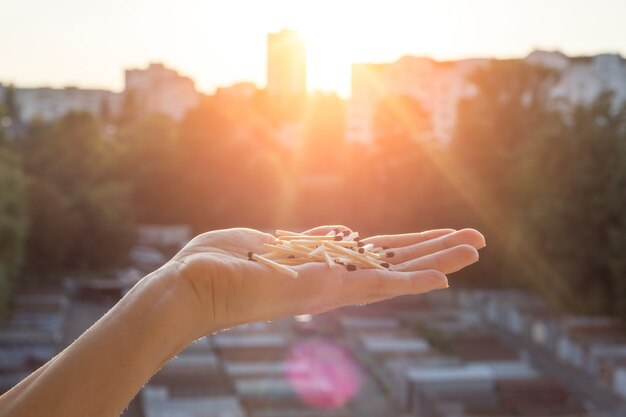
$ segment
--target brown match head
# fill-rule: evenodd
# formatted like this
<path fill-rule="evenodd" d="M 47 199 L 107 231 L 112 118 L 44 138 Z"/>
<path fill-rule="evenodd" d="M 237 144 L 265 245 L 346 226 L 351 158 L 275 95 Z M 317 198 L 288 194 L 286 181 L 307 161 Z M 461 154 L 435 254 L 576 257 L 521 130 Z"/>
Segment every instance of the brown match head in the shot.
<path fill-rule="evenodd" d="M 334 241 L 339 241 L 343 240 L 343 236 L 339 235 L 338 235 L 334 237 Z"/>
<path fill-rule="evenodd" d="M 358 249 L 358 252 L 362 254 L 365 252 L 364 247 L 363 249 L 362 247 Z"/>
<path fill-rule="evenodd" d="M 382 262 L 384 263 L 381 263 L 381 266 L 385 268 L 389 268 L 390 266 L 390 264 L 386 262 Z"/>
<path fill-rule="evenodd" d="M 346 267 L 348 271 L 355 271 L 357 269 L 356 265 L 350 264 L 349 263 Z"/>
<path fill-rule="evenodd" d="M 382 246 L 383 251 L 384 250 L 387 250 L 391 248 L 387 246 Z"/>
<path fill-rule="evenodd" d="M 290 259 L 294 259 L 295 257 L 295 255 L 288 255 L 287 258 Z"/>
<path fill-rule="evenodd" d="M 392 250 L 391 252 L 387 252 L 386 255 L 386 257 L 391 258 L 395 256 L 395 254 Z"/>
<path fill-rule="evenodd" d="M 253 256 L 253 252 L 251 250 L 247 255 L 249 260 L 255 260 L 251 257 Z"/>
<path fill-rule="evenodd" d="M 343 231 L 343 236 L 346 236 L 350 235 L 350 231 L 346 230 Z"/>
<path fill-rule="evenodd" d="M 363 247 L 365 244 L 362 242 L 355 239 L 356 242 L 357 240 L 357 246 L 359 247 Z"/>

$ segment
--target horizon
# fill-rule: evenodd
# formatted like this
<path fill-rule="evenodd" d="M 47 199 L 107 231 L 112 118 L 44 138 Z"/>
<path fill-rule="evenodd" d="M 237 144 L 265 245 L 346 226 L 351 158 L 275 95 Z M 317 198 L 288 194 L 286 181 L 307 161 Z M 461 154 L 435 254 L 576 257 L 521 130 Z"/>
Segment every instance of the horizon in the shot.
<path fill-rule="evenodd" d="M 476 0 L 470 3 L 446 0 L 433 4 L 424 2 L 390 1 L 361 4 L 349 1 L 337 5 L 325 0 L 320 2 L 273 0 L 261 4 L 236 0 L 226 4 L 215 1 L 201 2 L 159 2 L 114 0 L 105 4 L 67 0 L 53 5 L 34 0 L 5 5 L 6 15 L 0 33 L 5 45 L 0 51 L 0 81 L 25 87 L 48 86 L 59 88 L 68 86 L 119 91 L 123 89 L 123 68 L 143 67 L 150 62 L 161 62 L 195 80 L 198 90 L 210 94 L 218 87 L 243 82 L 251 82 L 262 88 L 265 84 L 266 66 L 266 34 L 289 27 L 302 33 L 307 44 L 308 91 L 334 91 L 346 98 L 350 93 L 350 64 L 364 62 L 391 62 L 403 56 L 425 56 L 440 61 L 459 60 L 477 57 L 492 58 L 517 58 L 525 56 L 533 50 L 558 50 L 569 56 L 609 53 L 626 54 L 626 28 L 621 25 L 620 16 L 626 15 L 626 5 L 616 0 L 603 0 L 598 2 L 557 0 L 548 3 L 532 0 L 520 4 L 512 1 Z M 593 4 L 593 19 L 588 9 Z"/>
<path fill-rule="evenodd" d="M 568 54 L 558 49 L 537 49 L 530 50 L 527 54 L 519 56 L 469 56 L 460 58 L 442 59 L 436 59 L 430 56 L 405 54 L 398 57 L 392 60 L 383 62 L 356 62 L 351 65 L 368 64 L 374 64 L 374 65 L 394 63 L 405 57 L 428 59 L 438 63 L 453 62 L 476 59 L 492 59 L 496 60 L 517 59 L 524 59 L 533 52 L 561 53 L 571 59 L 576 58 L 580 58 L 591 57 L 599 55 L 616 55 L 625 60 L 626 57 L 619 52 L 615 51 L 601 51 L 591 54 L 586 54 L 574 55 Z M 176 71 L 180 76 L 189 78 L 195 83 L 198 93 L 208 95 L 214 95 L 219 88 L 226 88 L 240 84 L 252 83 L 257 89 L 261 90 L 267 88 L 265 81 L 259 83 L 249 80 L 235 80 L 229 84 L 217 85 L 210 91 L 200 89 L 196 80 L 192 77 L 182 68 L 175 67 L 166 62 L 155 61 L 153 60 L 140 65 L 121 68 L 121 74 L 128 70 L 143 70 L 154 64 L 159 65 L 163 65 L 167 68 Z M 81 85 L 74 83 L 54 85 L 52 84 L 42 84 L 26 85 L 0 79 L 0 86 L 5 87 L 12 86 L 16 88 L 34 89 L 41 88 L 61 89 L 74 88 L 86 90 L 110 91 L 114 93 L 120 93 L 124 91 L 124 88 L 114 89 L 99 86 Z M 311 89 L 310 86 L 307 90 L 307 94 L 313 94 L 317 92 L 332 93 L 336 93 L 344 99 L 350 96 L 350 90 L 345 95 L 342 91 L 323 89 L 324 88 Z"/>

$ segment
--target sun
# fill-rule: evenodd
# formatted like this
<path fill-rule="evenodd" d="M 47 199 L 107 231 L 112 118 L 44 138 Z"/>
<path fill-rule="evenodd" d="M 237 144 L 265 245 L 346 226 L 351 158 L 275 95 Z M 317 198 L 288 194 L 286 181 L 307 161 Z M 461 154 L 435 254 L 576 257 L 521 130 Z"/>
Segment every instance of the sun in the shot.
<path fill-rule="evenodd" d="M 316 90 L 333 91 L 345 97 L 350 91 L 351 66 L 354 61 L 354 53 L 356 46 L 355 34 L 348 31 L 341 13 L 326 14 L 321 7 L 320 9 L 314 9 L 309 13 L 301 18 L 295 28 L 299 31 L 305 41 L 307 58 L 307 73 L 309 90 Z"/>

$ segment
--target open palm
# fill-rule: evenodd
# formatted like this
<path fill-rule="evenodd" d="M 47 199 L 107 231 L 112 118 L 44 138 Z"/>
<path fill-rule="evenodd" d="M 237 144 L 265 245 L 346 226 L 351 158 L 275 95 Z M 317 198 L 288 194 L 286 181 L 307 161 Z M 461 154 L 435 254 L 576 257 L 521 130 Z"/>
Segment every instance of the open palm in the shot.
<path fill-rule="evenodd" d="M 362 242 L 387 247 L 392 256 L 386 259 L 392 264 L 390 270 L 365 269 L 349 272 L 343 267 L 329 268 L 324 262 L 310 263 L 293 267 L 300 273 L 298 279 L 282 274 L 264 265 L 247 259 L 247 252 L 263 253 L 265 243 L 273 243 L 276 239 L 271 235 L 252 229 L 237 228 L 208 232 L 197 236 L 171 260 L 178 265 L 179 276 L 194 289 L 202 316 L 200 335 L 245 323 L 307 313 L 318 313 L 346 305 L 370 303 L 406 294 L 417 294 L 448 287 L 445 274 L 454 272 L 479 260 L 477 250 L 485 246 L 484 237 L 478 232 L 469 228 L 459 231 L 444 229 L 408 234 L 370 237 Z M 309 234 L 325 234 L 335 227 L 350 230 L 342 226 L 323 226 L 305 232 Z"/>

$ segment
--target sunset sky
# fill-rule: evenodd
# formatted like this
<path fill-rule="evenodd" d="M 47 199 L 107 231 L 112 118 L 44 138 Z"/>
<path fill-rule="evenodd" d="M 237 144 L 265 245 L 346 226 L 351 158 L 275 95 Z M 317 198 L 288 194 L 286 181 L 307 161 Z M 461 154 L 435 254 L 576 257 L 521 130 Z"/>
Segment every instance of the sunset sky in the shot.
<path fill-rule="evenodd" d="M 350 63 L 356 62 L 392 61 L 403 55 L 428 55 L 442 60 L 475 56 L 524 56 L 534 48 L 559 49 L 569 54 L 592 54 L 602 52 L 620 52 L 626 56 L 626 1 L 620 0 L 387 0 L 381 1 L 329 0 L 220 0 L 56 0 L 0 0 L 0 83 L 13 82 L 20 86 L 69 85 L 123 89 L 123 68 L 147 65 L 149 61 L 161 61 L 195 79 L 200 90 L 210 92 L 217 86 L 245 80 L 265 85 L 266 32 L 289 28 L 300 30 L 307 39 L 310 89 L 336 90 L 345 95 L 349 92 Z"/>

